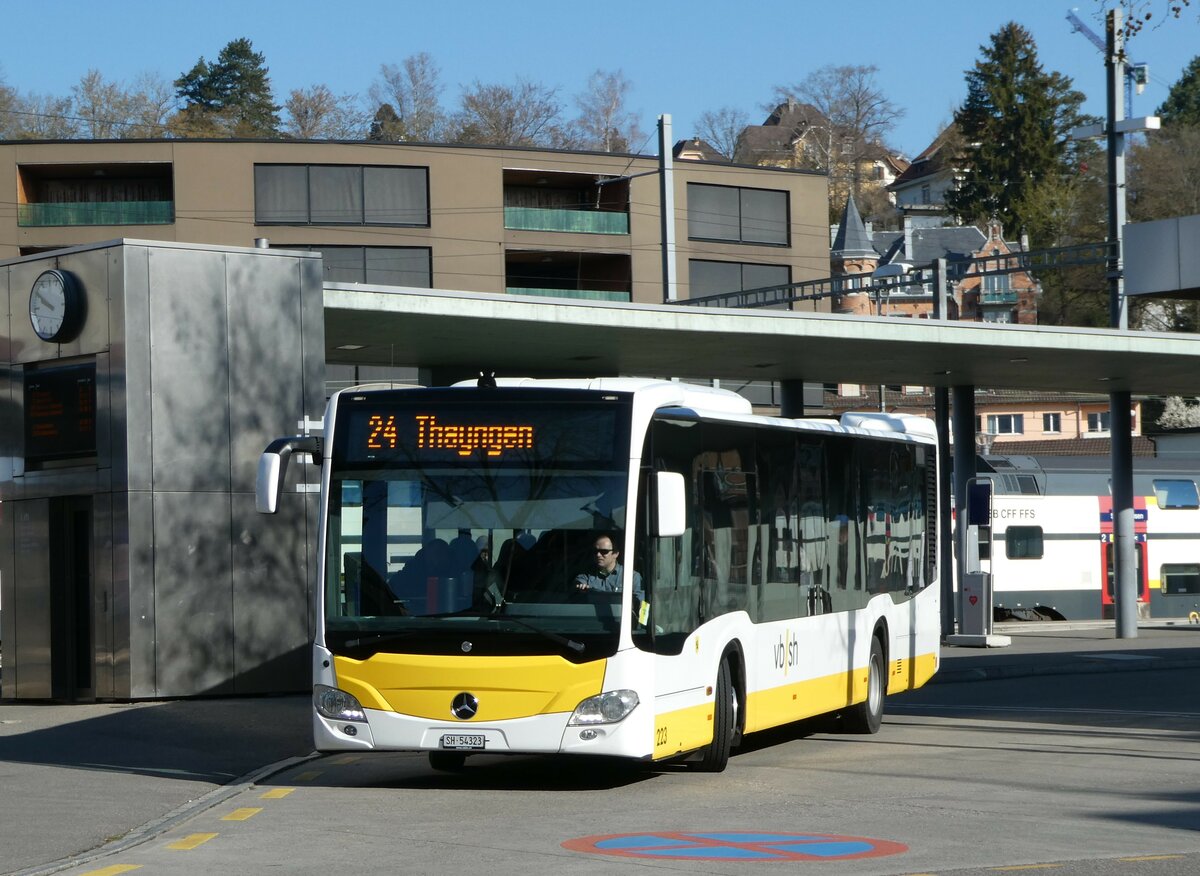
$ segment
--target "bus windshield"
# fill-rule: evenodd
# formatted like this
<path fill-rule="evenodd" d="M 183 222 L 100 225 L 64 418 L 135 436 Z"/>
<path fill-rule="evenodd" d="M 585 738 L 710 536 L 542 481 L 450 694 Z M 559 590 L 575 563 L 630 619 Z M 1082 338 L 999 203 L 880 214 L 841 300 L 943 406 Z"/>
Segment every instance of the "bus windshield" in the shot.
<path fill-rule="evenodd" d="M 618 539 L 625 528 L 629 456 L 628 404 L 621 396 L 540 391 L 497 402 L 472 390 L 418 390 L 344 398 L 339 406 L 332 454 L 325 561 L 324 642 L 333 652 L 358 657 L 381 651 L 409 653 L 562 654 L 570 659 L 595 659 L 615 652 L 621 620 L 619 592 L 581 593 L 572 586 L 574 577 L 595 564 L 590 551 L 600 533 Z"/>

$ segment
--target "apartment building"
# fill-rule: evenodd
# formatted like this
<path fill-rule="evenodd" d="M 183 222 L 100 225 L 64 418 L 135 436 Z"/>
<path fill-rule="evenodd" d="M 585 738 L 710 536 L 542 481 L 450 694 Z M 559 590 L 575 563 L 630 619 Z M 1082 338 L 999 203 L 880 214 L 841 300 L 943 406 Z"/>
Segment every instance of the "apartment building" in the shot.
<path fill-rule="evenodd" d="M 162 140 L 0 142 L 0 182 L 11 194 L 0 199 L 0 260 L 118 238 L 313 250 L 323 255 L 325 278 L 331 281 L 653 303 L 664 300 L 659 159 L 655 156 L 452 145 L 298 141 Z M 823 175 L 785 168 L 739 166 L 721 162 L 680 161 L 673 168 L 678 299 L 822 277 L 828 272 L 827 181 Z"/>

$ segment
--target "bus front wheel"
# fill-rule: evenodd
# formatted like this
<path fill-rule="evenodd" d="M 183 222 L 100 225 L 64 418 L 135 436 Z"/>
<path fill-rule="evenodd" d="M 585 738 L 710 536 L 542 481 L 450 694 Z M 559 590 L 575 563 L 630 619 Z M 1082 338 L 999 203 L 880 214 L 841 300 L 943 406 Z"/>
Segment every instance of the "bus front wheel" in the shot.
<path fill-rule="evenodd" d="M 729 661 L 722 659 L 718 671 L 713 708 L 713 738 L 710 744 L 703 749 L 699 759 L 688 764 L 695 770 L 705 772 L 722 772 L 727 766 L 732 745 L 736 717 L 735 712 L 734 694 Z"/>
<path fill-rule="evenodd" d="M 882 643 L 877 636 L 873 636 L 867 672 L 867 691 L 865 701 L 857 704 L 843 714 L 843 724 L 846 730 L 855 733 L 872 734 L 878 732 L 881 726 L 885 692 L 884 659 Z"/>

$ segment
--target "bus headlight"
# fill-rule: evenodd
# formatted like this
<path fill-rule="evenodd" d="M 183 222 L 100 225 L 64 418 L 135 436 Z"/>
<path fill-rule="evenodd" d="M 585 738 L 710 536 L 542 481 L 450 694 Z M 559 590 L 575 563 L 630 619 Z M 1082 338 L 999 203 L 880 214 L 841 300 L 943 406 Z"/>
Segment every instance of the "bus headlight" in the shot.
<path fill-rule="evenodd" d="M 585 725 L 614 723 L 623 720 L 640 703 L 637 694 L 632 690 L 624 689 L 606 692 L 582 701 L 576 708 L 569 721 L 569 725 Z"/>
<path fill-rule="evenodd" d="M 355 697 L 342 690 L 319 684 L 314 686 L 313 700 L 315 709 L 324 717 L 338 721 L 366 722 L 365 714 L 361 705 Z"/>

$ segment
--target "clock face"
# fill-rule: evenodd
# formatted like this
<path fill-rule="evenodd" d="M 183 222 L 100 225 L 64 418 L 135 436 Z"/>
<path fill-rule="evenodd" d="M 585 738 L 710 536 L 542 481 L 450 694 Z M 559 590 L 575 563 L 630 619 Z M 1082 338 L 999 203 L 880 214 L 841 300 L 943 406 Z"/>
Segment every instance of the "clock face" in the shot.
<path fill-rule="evenodd" d="M 60 340 L 70 333 L 74 321 L 76 305 L 76 295 L 67 276 L 56 270 L 42 272 L 35 282 L 30 293 L 29 307 L 30 319 L 34 330 L 38 337 L 47 341 Z"/>

